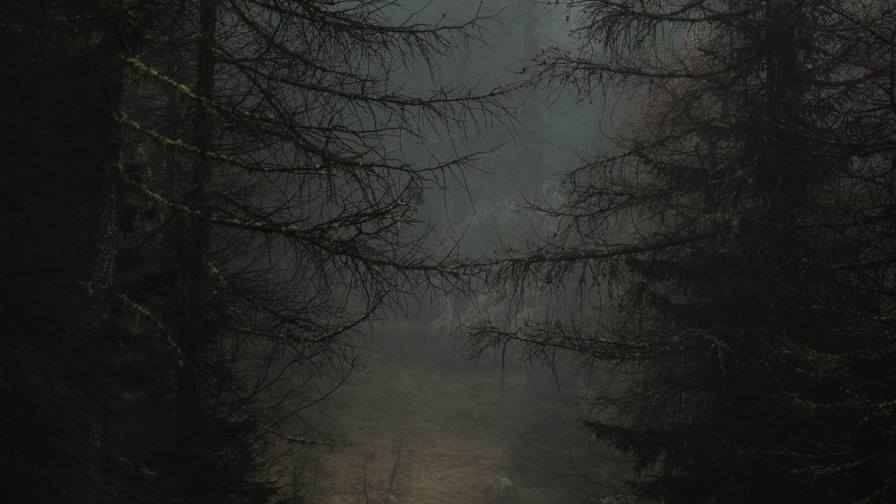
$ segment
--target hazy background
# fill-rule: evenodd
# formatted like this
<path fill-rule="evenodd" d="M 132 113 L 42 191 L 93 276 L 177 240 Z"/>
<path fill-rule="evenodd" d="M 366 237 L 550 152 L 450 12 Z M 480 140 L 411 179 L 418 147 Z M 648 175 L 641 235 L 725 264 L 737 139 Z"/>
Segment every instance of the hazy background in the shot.
<path fill-rule="evenodd" d="M 460 321 L 470 307 L 464 300 L 429 298 L 424 304 L 407 306 L 407 313 L 367 328 L 365 339 L 371 351 L 360 372 L 315 411 L 317 425 L 329 425 L 332 446 L 320 446 L 308 451 L 295 469 L 308 486 L 302 489 L 321 503 L 469 503 L 501 501 L 532 503 L 577 503 L 589 494 L 585 478 L 573 476 L 579 470 L 593 475 L 603 462 L 584 446 L 585 437 L 576 425 L 576 397 L 587 377 L 578 376 L 572 364 L 549 368 L 518 361 L 511 348 L 504 354 L 488 351 L 477 363 L 464 359 Z M 466 256 L 487 256 L 499 243 L 521 240 L 546 225 L 540 216 L 520 209 L 516 203 L 526 200 L 558 201 L 558 175 L 575 167 L 581 158 L 602 145 L 599 104 L 577 103 L 573 96 L 528 88 L 515 95 L 515 120 L 510 131 L 498 125 L 472 125 L 464 131 L 433 132 L 426 138 L 400 146 L 405 156 L 420 164 L 451 157 L 460 148 L 480 152 L 474 170 L 446 181 L 446 186 L 426 188 L 420 213 L 433 224 L 441 236 L 457 241 Z M 525 80 L 527 63 L 544 45 L 561 45 L 569 41 L 564 9 L 546 10 L 526 0 L 472 2 L 405 2 L 416 18 L 396 10 L 394 19 L 449 24 L 468 21 L 476 15 L 498 15 L 500 22 L 483 22 L 482 41 L 470 43 L 468 58 L 437 61 L 443 87 L 467 86 L 484 90 Z M 430 76 L 422 64 L 416 75 L 410 75 L 406 87 L 422 94 L 431 86 Z M 495 486 L 503 477 L 510 480 L 513 489 L 509 496 L 497 496 Z"/>

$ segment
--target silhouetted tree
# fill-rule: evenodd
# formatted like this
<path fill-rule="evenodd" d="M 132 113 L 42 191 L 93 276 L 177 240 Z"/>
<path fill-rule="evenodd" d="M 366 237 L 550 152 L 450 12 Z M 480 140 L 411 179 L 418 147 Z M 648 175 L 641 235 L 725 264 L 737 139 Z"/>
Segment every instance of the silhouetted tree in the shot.
<path fill-rule="evenodd" d="M 127 460 L 156 474 L 152 484 L 194 502 L 263 502 L 283 483 L 284 460 L 294 446 L 327 439 L 301 413 L 330 394 L 357 364 L 358 325 L 392 310 L 400 310 L 407 300 L 436 285 L 449 289 L 457 279 L 449 252 L 415 215 L 422 193 L 457 176 L 475 156 L 467 154 L 448 159 L 425 156 L 425 136 L 473 132 L 503 118 L 505 89 L 496 83 L 483 91 L 440 83 L 437 59 L 465 51 L 489 17 L 482 14 L 455 26 L 439 15 L 431 25 L 418 20 L 433 13 L 404 10 L 392 2 L 373 0 L 349 3 L 275 0 L 200 0 L 173 3 L 152 35 L 153 43 L 128 62 L 129 95 L 120 117 L 130 147 L 126 155 L 119 220 L 121 243 L 115 288 L 134 323 L 126 358 L 132 367 L 155 366 L 129 405 L 115 410 L 121 426 L 113 443 L 145 446 Z M 156 420 L 142 430 L 128 430 L 133 415 L 151 411 Z"/>
<path fill-rule="evenodd" d="M 116 395 L 115 380 L 101 369 L 115 344 L 108 336 L 116 332 L 105 293 L 108 230 L 104 228 L 112 182 L 120 161 L 121 135 L 115 116 L 123 97 L 122 59 L 142 44 L 144 28 L 151 23 L 159 2 L 124 2 L 117 0 L 88 0 L 80 2 L 38 0 L 26 2 L 5 2 L 0 5 L 0 39 L 5 50 L 0 69 L 0 213 L 3 223 L 0 244 L 0 334 L 0 495 L 22 503 L 115 502 L 126 485 L 109 469 L 110 455 L 99 442 L 103 434 L 102 405 Z"/>
<path fill-rule="evenodd" d="M 326 426 L 312 425 L 302 412 L 327 397 L 353 370 L 363 344 L 358 327 L 434 287 L 450 289 L 458 279 L 450 250 L 415 216 L 426 190 L 460 176 L 476 154 L 463 154 L 462 137 L 503 122 L 506 91 L 498 82 L 483 91 L 440 82 L 438 59 L 464 53 L 491 17 L 483 12 L 456 26 L 435 10 L 409 11 L 389 1 L 329 2 L 271 0 L 37 1 L 0 5 L 0 35 L 6 55 L 0 68 L 2 141 L 0 270 L 3 316 L 0 343 L 0 397 L 5 405 L 0 423 L 0 488 L 19 502 L 237 502 L 297 501 L 303 498 L 288 466 L 294 446 L 327 441 Z M 429 152 L 424 139 L 432 135 L 455 140 L 452 159 Z"/>
<path fill-rule="evenodd" d="M 616 149 L 588 159 L 563 178 L 563 202 L 557 205 L 532 204 L 557 226 L 534 241 L 502 249 L 502 256 L 481 265 L 495 299 L 516 307 L 508 321 L 485 320 L 471 333 L 471 351 L 518 341 L 529 358 L 553 360 L 566 353 L 605 379 L 586 392 L 591 406 L 583 420 L 595 438 L 627 456 L 634 473 L 621 492 L 668 502 L 889 502 L 894 494 L 892 351 L 894 293 L 892 224 L 894 201 L 893 81 L 894 13 L 887 3 L 865 4 L 833 1 L 654 2 L 595 0 L 569 3 L 576 47 L 547 49 L 534 61 L 535 83 L 573 90 L 584 98 L 601 92 L 616 113 L 608 116 Z M 567 300 L 541 317 L 519 316 L 532 302 L 555 307 L 530 288 Z"/>

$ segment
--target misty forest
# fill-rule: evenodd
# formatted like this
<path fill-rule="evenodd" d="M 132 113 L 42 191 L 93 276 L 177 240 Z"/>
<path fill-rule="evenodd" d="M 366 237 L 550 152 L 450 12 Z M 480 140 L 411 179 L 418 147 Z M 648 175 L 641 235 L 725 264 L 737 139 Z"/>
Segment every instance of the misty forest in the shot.
<path fill-rule="evenodd" d="M 848 0 L 0 0 L 0 495 L 14 503 L 279 504 L 896 503 L 896 2 Z"/>

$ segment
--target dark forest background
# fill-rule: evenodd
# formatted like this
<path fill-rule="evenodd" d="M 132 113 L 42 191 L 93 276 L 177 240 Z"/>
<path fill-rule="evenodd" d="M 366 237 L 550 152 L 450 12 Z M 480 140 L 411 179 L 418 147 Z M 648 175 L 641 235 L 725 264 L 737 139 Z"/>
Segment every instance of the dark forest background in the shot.
<path fill-rule="evenodd" d="M 339 445 L 338 433 L 314 420 L 316 411 L 356 372 L 370 349 L 373 322 L 424 313 L 435 329 L 461 337 L 467 357 L 557 371 L 559 380 L 574 366 L 582 444 L 606 462 L 582 474 L 592 487 L 584 502 L 891 502 L 896 494 L 896 341 L 896 204 L 896 13 L 891 3 L 824 0 L 660 1 L 641 0 L 483 3 L 277 0 L 37 0 L 0 2 L 0 308 L 0 492 L 19 502 L 309 502 L 304 476 L 293 470 L 309 448 Z"/>

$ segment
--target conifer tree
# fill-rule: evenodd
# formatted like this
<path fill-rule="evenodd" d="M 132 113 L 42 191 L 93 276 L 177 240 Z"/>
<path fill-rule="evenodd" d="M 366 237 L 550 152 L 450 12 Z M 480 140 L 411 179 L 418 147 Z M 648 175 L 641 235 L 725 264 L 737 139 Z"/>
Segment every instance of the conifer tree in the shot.
<path fill-rule="evenodd" d="M 117 395 L 115 380 L 103 367 L 113 352 L 110 337 L 116 324 L 110 322 L 104 258 L 108 258 L 106 219 L 112 174 L 117 173 L 122 143 L 116 113 L 123 97 L 122 58 L 141 45 L 145 27 L 150 24 L 159 2 L 37 0 L 0 3 L 0 40 L 5 52 L 0 68 L 0 216 L 3 222 L 0 244 L 0 395 L 3 404 L 0 424 L 0 495 L 22 503 L 109 502 L 126 493 L 127 484 L 109 470 L 110 454 L 102 445 L 104 405 Z"/>
<path fill-rule="evenodd" d="M 577 47 L 548 49 L 535 60 L 536 82 L 589 97 L 601 93 L 629 115 L 605 118 L 617 149 L 590 157 L 563 178 L 564 202 L 554 206 L 532 204 L 557 223 L 554 230 L 481 266 L 497 299 L 526 305 L 525 286 L 549 286 L 572 306 L 536 320 L 518 318 L 510 325 L 487 319 L 470 336 L 473 351 L 517 341 L 532 359 L 570 355 L 605 378 L 586 393 L 591 404 L 583 421 L 594 437 L 627 457 L 633 475 L 615 492 L 669 502 L 889 502 L 894 496 L 892 437 L 894 391 L 891 376 L 894 255 L 889 227 L 894 203 L 893 161 L 896 148 L 891 133 L 896 113 L 891 101 L 894 15 L 891 5 L 831 1 L 652 2 L 592 0 L 568 3 Z"/>
<path fill-rule="evenodd" d="M 439 80 L 437 58 L 463 52 L 489 18 L 484 12 L 457 25 L 438 15 L 430 25 L 421 20 L 433 13 L 406 10 L 389 1 L 325 2 L 298 0 L 202 0 L 171 3 L 146 49 L 128 62 L 129 96 L 119 118 L 129 144 L 124 168 L 116 285 L 123 313 L 134 322 L 126 344 L 128 366 L 140 372 L 140 390 L 116 413 L 119 426 L 110 442 L 131 450 L 128 461 L 153 473 L 152 487 L 192 502 L 266 502 L 287 482 L 288 456 L 304 444 L 330 442 L 325 426 L 313 425 L 303 412 L 326 397 L 348 377 L 360 355 L 359 325 L 402 307 L 407 299 L 437 285 L 449 288 L 458 279 L 451 258 L 416 214 L 420 194 L 460 175 L 474 156 L 465 154 L 449 159 L 427 152 L 424 136 L 472 132 L 502 118 L 507 90 L 496 83 L 484 90 L 444 86 Z M 152 411 L 153 422 L 141 425 L 134 415 Z"/>
<path fill-rule="evenodd" d="M 358 363 L 361 324 L 403 306 L 407 299 L 435 286 L 451 288 L 458 279 L 450 254 L 416 215 L 423 191 L 445 185 L 474 159 L 458 142 L 438 152 L 454 151 L 454 159 L 431 153 L 423 139 L 432 135 L 454 140 L 503 121 L 506 90 L 498 83 L 481 90 L 440 84 L 438 58 L 463 54 L 492 18 L 484 11 L 456 25 L 439 12 L 406 10 L 389 1 L 327 2 L 272 0 L 39 1 L 2 3 L 0 31 L 6 53 L 2 66 L 2 138 L 0 280 L 4 316 L 0 344 L 0 395 L 4 403 L 0 488 L 19 502 L 298 502 L 304 498 L 289 466 L 296 447 L 328 441 L 326 426 L 314 425 L 304 413 L 338 387 Z"/>

